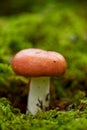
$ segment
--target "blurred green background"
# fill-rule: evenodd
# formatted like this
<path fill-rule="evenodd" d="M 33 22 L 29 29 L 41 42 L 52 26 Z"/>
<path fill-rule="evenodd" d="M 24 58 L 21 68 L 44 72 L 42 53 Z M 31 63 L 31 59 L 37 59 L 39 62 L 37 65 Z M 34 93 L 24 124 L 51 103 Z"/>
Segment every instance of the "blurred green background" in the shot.
<path fill-rule="evenodd" d="M 87 96 L 87 11 L 86 6 L 87 8 L 87 2 L 83 1 L 69 1 L 71 2 L 60 0 L 43 0 L 45 1 L 37 0 L 38 1 L 32 0 L 4 0 L 0 2 L 0 97 L 7 97 L 13 104 L 13 106 L 20 108 L 22 112 L 25 112 L 26 108 L 27 100 L 28 86 L 27 88 L 28 78 L 16 75 L 13 71 L 11 67 L 11 60 L 14 55 L 19 51 L 26 48 L 39 48 L 52 51 L 56 51 L 60 53 L 66 58 L 67 64 L 67 70 L 65 74 L 63 76 L 59 77 L 53 77 L 52 79 L 52 83 L 54 87 L 55 85 L 55 90 L 51 92 L 52 94 L 52 100 L 62 99 L 61 98 L 73 100 L 77 100 L 81 97 Z"/>

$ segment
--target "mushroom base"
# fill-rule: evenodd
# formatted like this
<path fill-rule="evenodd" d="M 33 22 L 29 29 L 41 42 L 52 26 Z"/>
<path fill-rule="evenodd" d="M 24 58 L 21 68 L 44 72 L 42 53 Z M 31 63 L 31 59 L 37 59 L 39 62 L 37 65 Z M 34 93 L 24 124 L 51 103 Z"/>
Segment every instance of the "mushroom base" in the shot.
<path fill-rule="evenodd" d="M 35 115 L 38 111 L 47 110 L 49 108 L 50 94 L 50 78 L 48 77 L 34 77 L 36 78 L 31 78 L 30 87 L 28 99 L 27 113 L 28 111 L 33 115 Z"/>

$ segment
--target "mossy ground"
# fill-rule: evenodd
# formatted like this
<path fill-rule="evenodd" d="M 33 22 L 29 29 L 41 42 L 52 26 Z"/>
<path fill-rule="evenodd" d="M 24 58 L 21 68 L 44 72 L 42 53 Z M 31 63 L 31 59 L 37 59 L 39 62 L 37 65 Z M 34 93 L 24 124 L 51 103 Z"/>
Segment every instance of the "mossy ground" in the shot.
<path fill-rule="evenodd" d="M 32 130 L 36 129 L 49 130 L 55 129 L 54 130 L 85 130 L 87 129 L 87 98 L 85 102 L 84 103 L 85 106 L 83 110 L 81 112 L 77 107 L 74 109 L 69 110 L 71 111 L 62 111 L 62 112 L 56 109 L 54 110 L 39 112 L 36 116 L 32 116 L 29 114 L 27 115 L 20 113 L 20 110 L 12 107 L 12 106 L 5 98 L 1 98 L 0 101 L 0 129 L 3 130 L 10 130 L 8 129 L 15 130 Z"/>
<path fill-rule="evenodd" d="M 75 6 L 71 6 L 64 4 L 60 4 L 58 5 L 51 5 L 42 11 L 38 13 L 24 13 L 7 17 L 0 17 L 0 98 L 1 96 L 0 103 L 0 129 L 5 130 L 13 129 L 11 130 L 32 129 L 37 129 L 47 130 L 45 129 L 52 130 L 50 129 L 58 130 L 56 129 L 63 130 L 86 130 L 87 126 L 87 104 L 86 100 L 87 94 L 87 31 L 86 22 L 87 24 L 86 14 L 81 7 L 78 6 L 78 11 Z M 36 117 L 33 117 L 29 115 L 25 115 L 26 108 L 27 102 L 28 88 L 27 86 L 28 82 L 28 78 L 16 75 L 13 71 L 11 67 L 11 60 L 15 53 L 23 49 L 28 48 L 33 48 L 39 48 L 47 50 L 55 51 L 59 52 L 66 58 L 67 64 L 67 71 L 63 76 L 59 77 L 52 77 L 51 82 L 52 80 L 51 97 L 50 110 L 46 112 L 38 113 Z M 6 101 L 2 97 L 8 98 L 12 103 L 11 105 Z M 12 107 L 20 108 L 18 109 Z M 55 85 L 55 90 L 54 88 Z"/>

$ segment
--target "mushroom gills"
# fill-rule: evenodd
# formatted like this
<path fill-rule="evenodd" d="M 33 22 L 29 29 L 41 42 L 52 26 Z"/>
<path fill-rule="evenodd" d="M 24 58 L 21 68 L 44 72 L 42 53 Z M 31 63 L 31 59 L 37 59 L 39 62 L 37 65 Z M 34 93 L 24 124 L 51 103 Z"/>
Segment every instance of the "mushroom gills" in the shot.
<path fill-rule="evenodd" d="M 33 115 L 34 115 L 39 111 L 45 110 L 49 108 L 50 96 L 50 77 L 33 77 L 35 78 L 31 78 L 30 87 L 28 99 L 27 113 L 28 111 Z"/>

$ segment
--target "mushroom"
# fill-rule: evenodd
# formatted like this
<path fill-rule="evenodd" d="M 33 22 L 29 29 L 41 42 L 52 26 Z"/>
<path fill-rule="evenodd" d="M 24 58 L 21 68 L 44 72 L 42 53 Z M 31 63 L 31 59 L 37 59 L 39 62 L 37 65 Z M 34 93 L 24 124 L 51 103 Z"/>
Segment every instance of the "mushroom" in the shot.
<path fill-rule="evenodd" d="M 50 97 L 50 77 L 54 76 L 58 76 L 64 73 L 66 69 L 66 62 L 64 57 L 60 54 L 56 52 L 51 51 L 47 51 L 39 49 L 29 48 L 31 49 L 25 49 L 17 53 L 14 57 L 12 61 L 12 67 L 15 72 L 20 75 L 27 76 L 31 78 L 30 82 L 30 86 L 28 100 L 27 109 L 27 113 L 28 111 L 33 115 L 34 115 L 39 111 L 47 109 L 49 107 Z"/>

